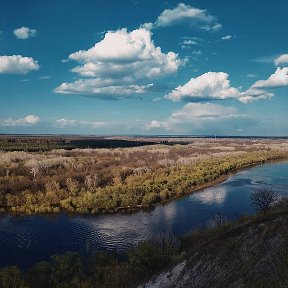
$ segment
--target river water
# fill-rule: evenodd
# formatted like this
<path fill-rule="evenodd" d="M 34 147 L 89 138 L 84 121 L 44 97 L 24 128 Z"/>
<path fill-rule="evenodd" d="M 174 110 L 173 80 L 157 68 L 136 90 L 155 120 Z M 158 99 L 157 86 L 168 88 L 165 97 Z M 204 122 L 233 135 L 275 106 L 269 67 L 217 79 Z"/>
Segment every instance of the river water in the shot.
<path fill-rule="evenodd" d="M 56 215 L 18 215 L 6 214 L 0 215 L 0 266 L 13 265 L 18 265 L 24 268 L 41 260 L 48 260 L 51 255 L 63 253 L 67 251 L 82 251 L 88 244 L 95 249 L 100 249 L 122 251 L 139 242 L 153 237 L 161 233 L 172 233 L 176 235 L 182 235 L 196 228 L 203 228 L 208 225 L 215 214 L 220 214 L 230 219 L 236 218 L 244 214 L 250 214 L 255 212 L 250 203 L 249 196 L 251 192 L 260 187 L 271 187 L 278 191 L 280 195 L 288 196 L 288 162 L 277 162 L 245 169 L 229 177 L 225 182 L 162 206 L 158 206 L 150 211 L 142 211 L 132 214 L 128 214 L 78 215 L 67 215 L 63 213 Z"/>

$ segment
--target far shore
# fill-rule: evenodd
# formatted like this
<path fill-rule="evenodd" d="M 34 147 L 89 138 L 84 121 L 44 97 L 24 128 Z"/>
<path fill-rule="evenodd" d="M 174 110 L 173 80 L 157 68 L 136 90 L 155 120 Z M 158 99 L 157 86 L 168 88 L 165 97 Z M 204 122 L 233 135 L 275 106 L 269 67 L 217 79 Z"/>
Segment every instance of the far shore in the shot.
<path fill-rule="evenodd" d="M 211 181 L 193 189 L 183 195 L 156 203 L 149 206 L 138 205 L 131 207 L 118 207 L 117 210 L 106 211 L 104 210 L 100 212 L 107 214 L 122 212 L 137 212 L 142 210 L 153 209 L 158 206 L 161 205 L 166 205 L 174 201 L 193 194 L 201 192 L 206 189 L 209 188 L 213 187 L 226 181 L 227 179 L 241 171 L 248 168 L 252 168 L 256 166 L 263 165 L 271 163 L 271 164 L 275 163 L 284 162 L 288 161 L 288 157 L 285 157 L 287 158 L 272 160 L 267 160 L 266 162 L 262 162 L 253 164 L 249 164 L 240 168 L 236 168 L 235 170 L 231 171 L 227 174 L 221 175 L 218 178 Z"/>
<path fill-rule="evenodd" d="M 243 169 L 270 162 L 288 159 L 288 140 L 269 140 L 245 141 L 237 139 L 193 139 L 187 145 L 187 138 L 184 145 L 178 144 L 167 145 L 161 144 L 122 148 L 55 150 L 43 152 L 28 152 L 22 151 L 0 152 L 0 211 L 4 213 L 35 214 L 44 214 L 64 212 L 70 213 L 91 214 L 123 212 L 128 213 L 141 210 L 152 209 L 157 205 L 162 205 L 185 196 L 218 184 L 224 181 L 231 175 Z"/>

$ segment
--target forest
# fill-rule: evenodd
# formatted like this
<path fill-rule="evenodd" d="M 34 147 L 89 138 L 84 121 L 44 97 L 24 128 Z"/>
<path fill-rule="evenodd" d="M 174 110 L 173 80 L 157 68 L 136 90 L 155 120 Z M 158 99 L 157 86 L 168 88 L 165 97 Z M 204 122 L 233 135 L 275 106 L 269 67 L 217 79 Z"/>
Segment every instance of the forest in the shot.
<path fill-rule="evenodd" d="M 0 135 L 0 151 L 18 151 L 37 152 L 50 151 L 54 149 L 64 149 L 69 150 L 79 148 L 107 148 L 130 147 L 135 147 L 139 146 L 157 144 L 162 142 L 154 138 L 154 141 L 141 141 L 133 139 L 117 139 L 98 136 L 66 136 L 44 135 L 46 136 L 34 135 L 29 136 L 25 135 Z"/>
<path fill-rule="evenodd" d="M 158 144 L 124 148 L 56 149 L 49 151 L 34 152 L 22 151 L 0 151 L 0 212 L 31 213 L 56 213 L 62 211 L 77 213 L 89 213 L 116 212 L 150 207 L 158 203 L 163 203 L 208 186 L 225 179 L 232 172 L 244 167 L 275 160 L 288 158 L 288 147 L 286 141 L 277 140 L 273 141 L 260 140 L 210 139 L 190 139 L 190 144 L 183 138 L 181 144 Z M 150 139 L 144 143 L 151 143 Z"/>

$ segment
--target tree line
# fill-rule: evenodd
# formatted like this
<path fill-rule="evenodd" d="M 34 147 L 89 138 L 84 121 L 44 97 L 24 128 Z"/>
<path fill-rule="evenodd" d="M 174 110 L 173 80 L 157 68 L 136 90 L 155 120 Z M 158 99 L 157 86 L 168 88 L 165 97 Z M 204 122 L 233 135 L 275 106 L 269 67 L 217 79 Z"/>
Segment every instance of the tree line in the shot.
<path fill-rule="evenodd" d="M 56 213 L 62 210 L 70 212 L 85 213 L 95 213 L 148 207 L 157 203 L 168 201 L 209 185 L 214 181 L 240 168 L 268 161 L 287 158 L 288 153 L 284 150 L 274 150 L 264 149 L 259 151 L 251 150 L 212 153 L 208 148 L 177 145 L 169 147 L 162 145 L 144 147 L 107 149 L 88 149 L 58 150 L 42 153 L 12 152 L 0 152 L 0 212 L 8 211 L 20 213 Z"/>

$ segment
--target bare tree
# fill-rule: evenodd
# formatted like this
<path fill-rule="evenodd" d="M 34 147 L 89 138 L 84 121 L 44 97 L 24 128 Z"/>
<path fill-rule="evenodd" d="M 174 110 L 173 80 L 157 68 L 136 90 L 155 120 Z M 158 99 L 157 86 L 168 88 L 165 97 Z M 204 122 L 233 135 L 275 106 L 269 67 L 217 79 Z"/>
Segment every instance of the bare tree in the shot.
<path fill-rule="evenodd" d="M 277 192 L 270 188 L 258 188 L 260 189 L 256 189 L 250 196 L 250 198 L 252 206 L 254 206 L 257 211 L 260 211 L 264 213 L 265 214 L 269 208 L 278 198 Z"/>
<path fill-rule="evenodd" d="M 224 215 L 220 213 L 217 213 L 215 214 L 208 220 L 207 225 L 208 227 L 215 228 L 217 227 L 218 228 L 220 227 L 229 221 L 228 217 L 227 217 Z"/>

